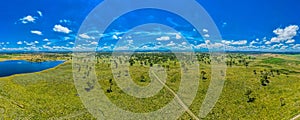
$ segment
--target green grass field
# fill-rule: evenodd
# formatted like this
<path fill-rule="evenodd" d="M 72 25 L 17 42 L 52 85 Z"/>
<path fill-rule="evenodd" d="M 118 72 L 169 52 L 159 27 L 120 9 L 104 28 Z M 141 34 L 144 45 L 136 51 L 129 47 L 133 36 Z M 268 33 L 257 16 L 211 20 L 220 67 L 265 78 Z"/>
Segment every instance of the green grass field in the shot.
<path fill-rule="evenodd" d="M 300 62 L 299 55 L 255 55 L 231 54 L 227 56 L 227 62 L 228 66 L 226 74 L 226 79 L 222 93 L 218 101 L 215 106 L 205 119 L 243 119 L 247 120 L 252 119 L 275 119 L 290 119 L 299 114 L 300 114 Z M 95 119 L 87 110 L 80 99 L 74 84 L 72 69 L 72 62 L 68 56 L 59 58 L 61 59 L 70 60 L 57 67 L 37 73 L 23 74 L 0 78 L 0 119 Z M 103 90 L 106 91 L 111 88 L 111 92 L 106 92 L 106 94 L 113 103 L 120 108 L 130 111 L 140 113 L 149 112 L 157 110 L 169 103 L 175 96 L 164 87 L 158 94 L 152 97 L 145 99 L 136 98 L 125 93 L 118 87 L 111 70 L 111 64 L 106 55 L 98 55 L 95 68 L 99 84 L 101 85 Z M 160 64 L 165 68 L 168 75 L 166 85 L 176 92 L 179 88 L 181 75 L 178 61 L 169 59 L 159 61 L 149 61 L 145 63 L 146 59 L 154 58 L 159 59 L 165 56 L 172 57 L 171 55 L 153 55 L 137 54 L 132 65 L 129 72 L 131 77 L 135 83 L 142 86 L 146 86 L 151 82 L 149 76 L 150 63 L 155 63 Z M 199 54 L 198 61 L 200 65 L 199 72 L 204 71 L 208 74 L 204 76 L 208 79 L 199 78 L 199 85 L 196 98 L 189 108 L 194 114 L 198 115 L 203 101 L 210 83 L 211 72 L 209 58 Z M 11 59 L 17 59 L 19 55 L 0 55 L 0 60 Z M 192 117 L 186 112 L 178 119 L 192 119 Z M 151 58 L 143 57 L 138 56 L 149 56 Z M 43 59 L 51 59 L 46 57 Z"/>

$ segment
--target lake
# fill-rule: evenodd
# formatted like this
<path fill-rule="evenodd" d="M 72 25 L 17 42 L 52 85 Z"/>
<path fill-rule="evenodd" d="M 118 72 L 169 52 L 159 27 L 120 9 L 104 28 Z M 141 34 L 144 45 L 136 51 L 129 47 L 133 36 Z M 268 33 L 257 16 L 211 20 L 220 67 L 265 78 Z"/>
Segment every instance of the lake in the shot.
<path fill-rule="evenodd" d="M 23 60 L 7 60 L 9 61 L 4 61 L 0 62 L 0 77 L 4 77 L 13 75 L 17 74 L 28 73 L 38 72 L 52 68 L 57 66 L 65 62 L 63 61 L 54 61 L 36 62 L 31 62 Z"/>

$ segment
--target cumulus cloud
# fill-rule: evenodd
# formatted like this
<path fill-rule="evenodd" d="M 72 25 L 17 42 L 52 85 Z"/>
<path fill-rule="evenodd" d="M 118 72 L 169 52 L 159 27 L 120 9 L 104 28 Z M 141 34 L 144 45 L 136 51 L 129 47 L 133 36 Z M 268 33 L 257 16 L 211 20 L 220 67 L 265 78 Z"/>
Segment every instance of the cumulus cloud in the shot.
<path fill-rule="evenodd" d="M 259 43 L 253 40 L 254 41 L 250 42 L 250 45 L 253 46 L 254 44 L 258 44 Z"/>
<path fill-rule="evenodd" d="M 276 44 L 272 46 L 271 49 L 280 48 L 284 45 L 282 44 Z"/>
<path fill-rule="evenodd" d="M 284 50 L 288 48 L 288 46 L 283 46 L 279 49 Z"/>
<path fill-rule="evenodd" d="M 224 44 L 220 43 L 213 43 L 215 44 L 210 44 L 206 47 L 212 49 L 216 48 L 220 48 L 224 47 Z"/>
<path fill-rule="evenodd" d="M 205 44 L 210 44 L 212 42 L 209 40 L 205 40 Z"/>
<path fill-rule="evenodd" d="M 42 32 L 41 31 L 33 30 L 31 32 L 32 34 L 41 35 L 42 35 Z"/>
<path fill-rule="evenodd" d="M 17 44 L 20 45 L 24 43 L 22 41 L 18 41 Z"/>
<path fill-rule="evenodd" d="M 70 29 L 61 25 L 55 25 L 53 29 L 53 31 L 58 32 L 69 34 L 71 32 L 72 32 Z"/>
<path fill-rule="evenodd" d="M 265 44 L 268 45 L 272 44 L 272 42 L 268 41 L 266 41 Z"/>
<path fill-rule="evenodd" d="M 224 44 L 229 45 L 233 42 L 230 41 L 222 40 L 221 42 Z"/>
<path fill-rule="evenodd" d="M 22 42 L 28 46 L 32 46 L 35 45 L 35 42 L 30 42 L 24 41 Z"/>
<path fill-rule="evenodd" d="M 206 33 L 210 32 L 206 29 L 203 29 L 204 34 L 205 33 Z"/>
<path fill-rule="evenodd" d="M 116 40 L 119 39 L 117 35 L 113 35 L 112 38 Z"/>
<path fill-rule="evenodd" d="M 95 38 L 90 36 L 86 34 L 80 34 L 79 36 L 84 39 L 95 39 Z"/>
<path fill-rule="evenodd" d="M 42 41 L 47 42 L 50 40 L 46 38 Z"/>
<path fill-rule="evenodd" d="M 97 42 L 91 42 L 92 45 L 97 45 L 99 43 Z"/>
<path fill-rule="evenodd" d="M 203 36 L 207 38 L 211 36 L 209 34 L 205 34 L 205 35 Z"/>
<path fill-rule="evenodd" d="M 296 41 L 293 39 L 291 39 L 287 41 L 284 43 L 289 44 L 294 43 Z"/>
<path fill-rule="evenodd" d="M 20 21 L 24 24 L 31 23 L 35 22 L 36 19 L 30 15 L 27 16 L 20 19 Z"/>
<path fill-rule="evenodd" d="M 181 39 L 182 37 L 178 32 L 176 35 L 176 39 Z"/>
<path fill-rule="evenodd" d="M 233 41 L 222 40 L 221 43 L 228 45 L 244 45 L 248 43 L 247 40 L 243 40 L 235 41 L 231 40 Z"/>
<path fill-rule="evenodd" d="M 194 46 L 196 49 L 207 48 L 207 44 L 203 44 L 205 43 Z"/>
<path fill-rule="evenodd" d="M 300 49 L 300 44 L 297 44 L 292 47 L 294 49 Z"/>
<path fill-rule="evenodd" d="M 273 43 L 278 43 L 287 41 L 291 42 L 296 35 L 297 35 L 297 30 L 298 32 L 299 28 L 297 25 L 291 25 L 283 29 L 281 28 L 277 28 L 277 29 L 273 31 L 277 36 L 272 38 L 271 41 Z"/>
<path fill-rule="evenodd" d="M 247 44 L 247 40 L 241 40 L 239 41 L 235 41 L 230 44 L 234 45 L 243 45 Z"/>
<path fill-rule="evenodd" d="M 168 45 L 167 43 L 167 46 L 172 47 L 172 46 L 176 46 L 176 42 L 175 44 L 172 40 Z"/>
<path fill-rule="evenodd" d="M 131 45 L 132 45 L 134 41 L 132 40 L 127 40 L 128 44 Z"/>
<path fill-rule="evenodd" d="M 156 39 L 158 41 L 166 41 L 170 40 L 170 37 L 168 36 L 163 36 Z"/>

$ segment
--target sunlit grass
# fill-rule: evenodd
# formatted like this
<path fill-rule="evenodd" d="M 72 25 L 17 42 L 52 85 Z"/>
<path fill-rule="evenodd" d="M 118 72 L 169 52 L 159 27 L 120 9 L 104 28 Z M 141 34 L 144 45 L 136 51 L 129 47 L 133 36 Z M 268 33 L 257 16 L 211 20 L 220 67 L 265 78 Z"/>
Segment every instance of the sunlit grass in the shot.
<path fill-rule="evenodd" d="M 289 57 L 282 55 L 281 56 L 269 58 L 265 56 L 257 56 L 257 59 L 251 61 L 248 68 L 241 64 L 235 65 L 227 68 L 226 80 L 223 91 L 218 102 L 205 119 L 289 119 L 300 113 L 300 71 L 299 61 L 295 60 L 291 63 Z M 9 119 L 55 119 L 59 118 L 66 119 L 94 119 L 89 112 L 85 108 L 80 99 L 73 82 L 72 65 L 70 61 L 68 61 L 58 67 L 38 73 L 33 73 L 0 78 L 0 118 Z M 109 60 L 103 57 L 96 66 L 96 73 L 100 84 L 105 92 L 110 86 L 109 80 L 113 78 L 112 92 L 106 94 L 112 102 L 122 109 L 140 113 L 149 112 L 159 109 L 169 103 L 174 97 L 169 91 L 164 88 L 156 95 L 147 99 L 139 99 L 126 94 L 119 88 L 115 82 L 113 77 Z M 194 114 L 198 114 L 210 83 L 210 65 L 200 61 L 200 72 L 205 71 L 208 79 L 204 80 L 199 78 L 200 83 L 198 89 L 197 96 L 190 107 L 189 107 Z M 138 62 L 130 67 L 130 75 L 136 84 L 143 86 L 148 85 L 150 81 L 148 75 L 149 65 L 141 66 Z M 171 60 L 162 64 L 170 65 L 171 70 L 167 70 L 167 85 L 176 92 L 180 84 L 180 69 L 178 64 L 174 66 L 174 62 Z M 274 72 L 274 77 L 269 77 L 270 83 L 266 86 L 261 86 L 261 72 L 272 70 L 279 70 L 280 75 Z M 179 119 L 192 119 L 186 112 Z M 246 95 L 247 91 L 251 91 L 250 98 L 255 98 L 255 100 L 249 102 L 248 96 Z M 145 76 L 146 81 L 141 82 L 141 76 Z M 237 61 L 242 58 L 233 58 Z M 241 57 L 246 59 L 246 56 Z M 254 70 L 257 72 L 255 75 Z"/>

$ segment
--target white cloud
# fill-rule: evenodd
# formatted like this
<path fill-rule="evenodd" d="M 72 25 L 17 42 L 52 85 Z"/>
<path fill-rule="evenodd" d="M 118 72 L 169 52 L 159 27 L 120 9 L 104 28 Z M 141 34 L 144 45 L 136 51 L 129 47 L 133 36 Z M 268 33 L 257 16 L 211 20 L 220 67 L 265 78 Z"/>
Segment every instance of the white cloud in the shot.
<path fill-rule="evenodd" d="M 25 17 L 20 19 L 20 21 L 24 24 L 31 23 L 29 22 L 34 22 L 36 19 L 30 15 L 29 15 Z"/>
<path fill-rule="evenodd" d="M 297 30 L 298 32 L 299 28 L 297 25 L 291 25 L 283 29 L 279 28 L 277 28 L 277 29 L 273 31 L 277 36 L 278 37 L 273 37 L 271 40 L 272 43 L 276 43 L 283 42 L 291 40 L 297 35 Z"/>
<path fill-rule="evenodd" d="M 93 37 L 88 36 L 90 35 L 84 34 L 80 34 L 79 36 L 84 39 L 96 39 Z"/>
<path fill-rule="evenodd" d="M 28 46 L 32 46 L 36 44 L 34 42 L 30 42 L 24 41 L 22 42 L 24 43 Z"/>
<path fill-rule="evenodd" d="M 156 40 L 161 41 L 166 41 L 170 40 L 170 37 L 168 36 L 163 36 L 161 37 L 156 39 Z"/>
<path fill-rule="evenodd" d="M 222 40 L 221 43 L 228 45 L 244 45 L 248 43 L 247 40 L 246 40 L 232 41 L 234 40 L 230 41 Z"/>
<path fill-rule="evenodd" d="M 196 46 L 193 46 L 197 49 L 204 48 L 207 48 L 207 44 L 203 44 L 205 43 L 201 44 L 200 44 Z"/>
<path fill-rule="evenodd" d="M 228 45 L 232 43 L 231 41 L 222 40 L 221 42 L 224 44 Z"/>
<path fill-rule="evenodd" d="M 64 19 L 59 21 L 61 23 L 71 23 L 71 21 L 69 20 Z"/>
<path fill-rule="evenodd" d="M 42 41 L 47 42 L 50 40 L 48 39 L 47 38 Z"/>
<path fill-rule="evenodd" d="M 289 44 L 294 43 L 296 41 L 293 39 L 291 39 L 287 41 L 284 43 Z"/>
<path fill-rule="evenodd" d="M 211 44 L 207 46 L 207 47 L 211 49 L 216 48 L 220 48 L 224 47 L 224 44 L 220 43 L 213 43 L 215 44 Z"/>
<path fill-rule="evenodd" d="M 42 32 L 40 31 L 34 30 L 30 32 L 33 34 L 40 35 L 42 35 Z"/>
<path fill-rule="evenodd" d="M 24 43 L 22 41 L 18 41 L 17 44 L 20 45 Z"/>
<path fill-rule="evenodd" d="M 113 35 L 112 38 L 116 40 L 119 39 L 117 35 Z"/>
<path fill-rule="evenodd" d="M 41 11 L 37 11 L 37 12 L 41 18 L 43 15 Z"/>
<path fill-rule="evenodd" d="M 204 34 L 205 33 L 206 33 L 210 32 L 206 29 L 203 29 Z"/>
<path fill-rule="evenodd" d="M 271 49 L 280 48 L 284 45 L 282 44 L 276 44 L 272 46 Z"/>
<path fill-rule="evenodd" d="M 300 49 L 300 44 L 297 44 L 292 47 L 294 49 Z"/>
<path fill-rule="evenodd" d="M 92 45 L 97 45 L 99 43 L 97 42 L 91 42 Z"/>
<path fill-rule="evenodd" d="M 239 41 L 235 41 L 230 44 L 234 45 L 243 45 L 247 44 L 247 40 L 241 40 Z"/>
<path fill-rule="evenodd" d="M 40 43 L 38 41 L 34 41 L 35 45 L 36 44 Z"/>
<path fill-rule="evenodd" d="M 228 23 L 227 22 L 223 22 L 222 25 L 222 27 L 226 27 Z"/>
<path fill-rule="evenodd" d="M 177 45 L 172 41 L 168 44 L 166 45 L 170 47 Z"/>
<path fill-rule="evenodd" d="M 209 34 L 205 34 L 205 35 L 203 36 L 207 38 L 211 36 Z"/>
<path fill-rule="evenodd" d="M 252 46 L 255 44 L 259 43 L 253 40 L 250 44 Z"/>
<path fill-rule="evenodd" d="M 131 45 L 132 45 L 134 41 L 132 40 L 127 40 L 128 44 Z"/>
<path fill-rule="evenodd" d="M 263 39 L 263 42 L 267 42 L 267 38 L 265 36 Z"/>
<path fill-rule="evenodd" d="M 176 35 L 176 39 L 181 39 L 182 37 L 178 32 Z"/>
<path fill-rule="evenodd" d="M 68 33 L 72 32 L 70 29 L 61 25 L 55 25 L 53 29 L 53 31 L 58 32 L 64 33 L 68 34 Z"/>
<path fill-rule="evenodd" d="M 288 48 L 288 46 L 283 46 L 279 49 L 284 50 Z"/>
<path fill-rule="evenodd" d="M 272 44 L 272 42 L 268 41 L 266 41 L 265 44 L 268 45 Z"/>
<path fill-rule="evenodd" d="M 68 37 L 64 37 L 64 40 L 70 40 L 72 38 L 70 37 L 66 36 Z"/>
<path fill-rule="evenodd" d="M 44 50 L 45 49 L 52 50 L 53 48 L 49 46 L 45 45 L 43 45 Z"/>
<path fill-rule="evenodd" d="M 206 44 L 210 44 L 212 42 L 210 40 L 206 40 L 205 42 Z"/>

